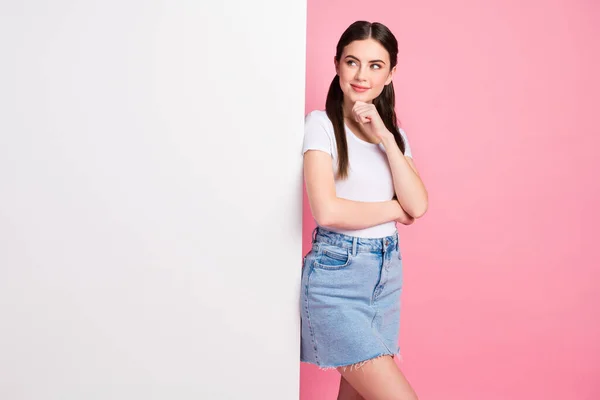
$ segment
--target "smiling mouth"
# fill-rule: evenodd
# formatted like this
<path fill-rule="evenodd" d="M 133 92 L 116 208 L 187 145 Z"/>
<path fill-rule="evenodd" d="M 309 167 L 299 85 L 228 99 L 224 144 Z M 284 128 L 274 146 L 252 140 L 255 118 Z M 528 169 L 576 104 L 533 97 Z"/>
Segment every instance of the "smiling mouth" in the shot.
<path fill-rule="evenodd" d="M 371 88 L 359 86 L 357 85 L 352 85 L 351 83 L 351 86 L 355 91 L 362 92 L 369 90 Z"/>

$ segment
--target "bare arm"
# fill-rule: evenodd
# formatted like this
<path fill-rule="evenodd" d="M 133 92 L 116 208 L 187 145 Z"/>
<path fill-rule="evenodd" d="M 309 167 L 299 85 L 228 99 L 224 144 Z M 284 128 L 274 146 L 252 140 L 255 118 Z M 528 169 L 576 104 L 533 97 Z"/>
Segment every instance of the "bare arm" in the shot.
<path fill-rule="evenodd" d="M 398 201 L 404 210 L 412 217 L 418 218 L 426 213 L 428 206 L 428 193 L 411 158 L 403 155 L 392 134 L 383 136 L 382 143 L 385 148 L 389 164 L 392 171 L 394 186 Z"/>
<path fill-rule="evenodd" d="M 337 198 L 335 190 L 335 183 L 331 156 L 325 152 L 314 150 L 308 150 L 304 156 L 304 175 L 308 197 L 312 213 L 317 223 L 321 226 L 352 230 L 363 229 L 392 221 L 410 224 L 412 218 L 403 210 L 398 201 L 392 200 L 381 202 L 360 202 Z"/>
<path fill-rule="evenodd" d="M 404 156 L 397 144 L 393 135 L 387 128 L 383 122 L 374 104 L 370 104 L 360 101 L 356 101 L 353 107 L 352 112 L 361 129 L 365 134 L 383 145 L 385 149 L 393 178 L 393 184 L 398 201 L 402 208 L 413 218 L 418 218 L 426 213 L 428 206 L 428 195 L 425 187 L 411 158 Z"/>
<path fill-rule="evenodd" d="M 402 208 L 402 213 L 403 215 L 398 219 L 395 221 L 405 225 L 410 225 L 415 222 L 415 218 L 410 215 L 403 209 Z M 397 201 L 399 205 L 400 204 L 396 196 L 393 197 L 394 201 Z"/>

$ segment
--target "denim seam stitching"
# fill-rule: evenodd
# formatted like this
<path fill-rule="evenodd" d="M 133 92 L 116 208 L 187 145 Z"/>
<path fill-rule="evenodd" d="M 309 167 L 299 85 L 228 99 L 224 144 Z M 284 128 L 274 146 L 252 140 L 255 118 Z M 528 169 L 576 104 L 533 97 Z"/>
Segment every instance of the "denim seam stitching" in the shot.
<path fill-rule="evenodd" d="M 307 321 L 311 335 L 311 339 L 315 353 L 315 359 L 318 366 L 320 363 L 318 354 L 316 338 L 315 336 L 313 327 L 310 318 L 310 314 L 309 307 L 310 309 L 309 300 L 309 295 L 308 291 L 309 289 L 311 276 L 314 271 L 314 266 L 312 265 L 309 267 L 311 268 L 308 272 L 307 282 L 305 287 L 306 309 Z"/>

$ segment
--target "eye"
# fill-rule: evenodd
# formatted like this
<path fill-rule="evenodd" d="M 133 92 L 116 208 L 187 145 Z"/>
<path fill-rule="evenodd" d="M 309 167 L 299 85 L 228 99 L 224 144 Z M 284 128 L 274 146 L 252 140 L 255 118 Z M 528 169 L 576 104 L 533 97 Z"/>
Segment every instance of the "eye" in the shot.
<path fill-rule="evenodd" d="M 356 65 L 356 62 L 353 60 L 348 60 L 346 63 L 347 65 L 352 66 L 353 64 Z"/>
<path fill-rule="evenodd" d="M 382 68 L 380 64 L 372 64 L 371 66 L 372 68 L 377 70 Z"/>

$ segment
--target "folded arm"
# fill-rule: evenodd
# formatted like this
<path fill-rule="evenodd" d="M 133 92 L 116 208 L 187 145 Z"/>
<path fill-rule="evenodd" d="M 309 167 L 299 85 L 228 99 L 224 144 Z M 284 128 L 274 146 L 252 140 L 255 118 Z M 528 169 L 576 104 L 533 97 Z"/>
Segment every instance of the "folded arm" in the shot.
<path fill-rule="evenodd" d="M 411 224 L 414 220 L 401 206 L 399 202 L 395 200 L 376 202 L 362 202 L 343 199 L 336 196 L 334 175 L 331 156 L 323 151 L 309 150 L 304 155 L 304 176 L 309 202 L 313 216 L 320 226 L 330 227 L 347 230 L 355 230 L 367 228 L 388 222 L 396 221 L 406 225 Z"/>
<path fill-rule="evenodd" d="M 398 201 L 404 210 L 413 218 L 419 218 L 424 215 L 428 207 L 428 194 L 415 165 L 411 157 L 405 157 L 396 143 L 394 138 L 391 133 L 383 138 L 382 143 L 384 145 L 392 173 L 395 191 Z"/>

